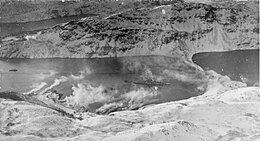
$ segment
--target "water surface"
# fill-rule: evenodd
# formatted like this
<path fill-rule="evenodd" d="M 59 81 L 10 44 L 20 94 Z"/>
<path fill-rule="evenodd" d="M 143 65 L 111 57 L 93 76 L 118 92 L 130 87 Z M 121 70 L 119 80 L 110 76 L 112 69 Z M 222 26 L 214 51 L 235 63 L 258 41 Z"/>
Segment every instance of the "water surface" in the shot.
<path fill-rule="evenodd" d="M 173 71 L 178 77 L 178 72 L 184 74 L 184 70 L 195 75 L 198 72 L 186 64 L 182 64 L 180 61 L 169 58 L 166 59 L 162 57 L 151 56 L 149 57 L 131 57 L 113 58 L 91 59 L 26 59 L 0 59 L 0 75 L 1 79 L 0 83 L 1 91 L 13 91 L 27 94 L 31 93 L 40 94 L 50 91 L 54 91 L 60 94 L 63 94 L 63 99 L 67 96 L 75 95 L 74 100 L 76 99 L 77 104 L 85 104 L 93 111 L 103 105 L 123 101 L 133 104 L 144 104 L 159 103 L 184 99 L 201 94 L 203 93 L 197 90 L 198 84 L 188 83 L 173 77 L 173 78 L 166 76 L 162 73 L 170 66 L 172 67 L 168 71 Z M 151 79 L 169 84 L 160 86 L 154 85 L 146 85 L 145 80 Z M 132 82 L 141 82 L 141 84 L 130 83 Z M 175 64 L 181 65 L 182 67 L 175 66 Z M 187 65 L 190 70 L 185 68 Z"/>
<path fill-rule="evenodd" d="M 95 15 L 81 15 L 65 17 L 60 18 L 50 19 L 39 21 L 30 22 L 18 23 L 0 23 L 0 37 L 3 37 L 9 35 L 13 35 L 19 33 L 27 32 L 31 31 L 35 31 L 43 29 L 49 28 L 58 24 L 65 23 L 70 21 L 75 20 L 82 18 L 93 16 Z"/>
<path fill-rule="evenodd" d="M 213 70 L 223 75 L 225 75 L 229 76 L 232 80 L 241 81 L 246 83 L 249 85 L 255 85 L 259 83 L 259 49 L 253 49 L 251 50 L 240 50 L 221 52 L 207 52 L 199 53 L 195 54 L 192 58 L 193 62 L 197 64 L 206 70 Z"/>

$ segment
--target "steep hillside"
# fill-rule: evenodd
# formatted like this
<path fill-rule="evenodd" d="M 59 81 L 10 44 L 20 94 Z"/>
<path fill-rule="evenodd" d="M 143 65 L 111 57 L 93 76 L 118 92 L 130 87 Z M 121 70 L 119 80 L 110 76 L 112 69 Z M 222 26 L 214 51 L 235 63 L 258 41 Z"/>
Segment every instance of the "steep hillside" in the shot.
<path fill-rule="evenodd" d="M 4 2 L 0 1 L 0 16 L 1 18 L 0 23 L 6 23 L 19 22 L 17 23 L 23 22 L 38 21 L 46 19 L 60 18 L 63 17 L 78 15 L 95 14 L 101 16 L 105 16 L 111 14 L 128 9 L 131 9 L 143 7 L 149 7 L 149 5 L 158 4 L 158 3 L 150 1 L 131 1 L 133 0 L 121 1 L 100 0 L 98 1 L 94 0 L 68 1 L 63 2 L 60 0 L 53 0 L 47 1 L 41 0 L 31 1 L 11 0 Z M 162 2 L 162 4 L 167 3 L 174 3 L 173 1 L 171 2 Z"/>
<path fill-rule="evenodd" d="M 74 57 L 78 58 L 123 56 L 142 55 L 156 55 L 179 56 L 189 60 L 194 53 L 206 51 L 224 51 L 238 49 L 246 49 L 259 48 L 259 11 L 258 2 L 250 2 L 244 3 L 237 2 L 211 3 L 207 4 L 199 3 L 180 2 L 171 5 L 151 6 L 147 8 L 141 8 L 134 10 L 125 11 L 106 17 L 96 17 L 83 19 L 56 26 L 50 29 L 41 31 L 37 34 L 23 37 L 21 36 L 14 39 L 7 38 L 2 40 L 0 51 L 0 57 L 17 58 L 37 58 L 60 57 Z"/>

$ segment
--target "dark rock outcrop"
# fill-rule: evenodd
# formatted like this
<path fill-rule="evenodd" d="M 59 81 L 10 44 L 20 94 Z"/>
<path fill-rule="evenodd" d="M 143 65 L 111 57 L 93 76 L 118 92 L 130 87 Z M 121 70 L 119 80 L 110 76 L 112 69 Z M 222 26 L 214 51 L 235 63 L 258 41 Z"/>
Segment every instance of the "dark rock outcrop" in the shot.
<path fill-rule="evenodd" d="M 5 41 L 1 43 L 0 53 L 0 57 L 15 58 L 39 58 L 62 57 L 89 58 L 92 57 L 107 57 L 145 55 L 161 55 L 181 57 L 190 60 L 193 53 L 208 51 L 225 51 L 239 49 L 252 49 L 259 48 L 259 18 L 258 2 L 236 2 L 214 3 L 205 4 L 201 3 L 195 3 L 181 2 L 176 4 L 156 6 L 131 10 L 103 18 L 101 17 L 95 17 L 73 21 L 64 24 L 58 25 L 50 29 L 41 31 L 40 33 L 27 37 L 27 40 Z"/>

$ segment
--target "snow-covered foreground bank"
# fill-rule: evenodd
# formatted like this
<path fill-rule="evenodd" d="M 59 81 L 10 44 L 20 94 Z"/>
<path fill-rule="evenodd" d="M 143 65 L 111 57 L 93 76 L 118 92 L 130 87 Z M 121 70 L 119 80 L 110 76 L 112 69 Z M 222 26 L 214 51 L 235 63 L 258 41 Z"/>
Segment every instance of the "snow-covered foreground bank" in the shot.
<path fill-rule="evenodd" d="M 203 95 L 184 100 L 148 106 L 138 110 L 130 111 L 122 111 L 111 113 L 108 115 L 97 115 L 85 113 L 83 120 L 75 120 L 64 116 L 50 109 L 31 104 L 24 102 L 18 102 L 0 99 L 0 140 L 31 140 L 35 141 L 48 140 L 108 140 L 114 141 L 129 140 L 151 140 L 158 141 L 160 140 L 191 141 L 219 140 L 217 141 L 236 140 L 251 141 L 260 139 L 260 108 L 260 92 L 259 87 L 247 87 L 230 90 L 223 92 L 223 87 L 216 87 Z"/>

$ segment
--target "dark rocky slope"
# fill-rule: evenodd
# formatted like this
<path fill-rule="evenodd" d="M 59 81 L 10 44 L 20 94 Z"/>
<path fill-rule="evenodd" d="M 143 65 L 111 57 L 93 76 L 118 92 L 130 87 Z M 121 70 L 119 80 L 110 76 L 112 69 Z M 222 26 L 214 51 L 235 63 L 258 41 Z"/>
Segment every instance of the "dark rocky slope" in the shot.
<path fill-rule="evenodd" d="M 37 34 L 23 37 L 22 36 L 12 39 L 8 38 L 2 39 L 0 50 L 0 57 L 15 58 L 40 58 L 63 57 L 73 57 L 77 58 L 100 57 L 130 56 L 141 55 L 161 55 L 182 57 L 189 60 L 194 53 L 208 51 L 224 51 L 239 49 L 252 49 L 259 48 L 259 11 L 258 2 L 235 2 L 213 3 L 206 4 L 196 3 L 181 2 L 169 5 L 153 6 L 146 8 L 141 8 L 134 10 L 130 10 L 104 18 L 100 17 L 88 18 L 59 25 L 47 30 L 43 30 Z"/>
<path fill-rule="evenodd" d="M 150 5 L 159 4 L 158 2 L 148 1 L 137 1 L 129 0 L 125 1 L 107 0 L 86 0 L 74 1 L 72 0 L 63 2 L 60 0 L 37 0 L 32 1 L 26 0 L 28 1 L 14 0 L 5 0 L 0 2 L 0 16 L 1 18 L 0 23 L 11 23 L 15 22 L 15 23 L 35 21 L 41 21 L 39 20 L 58 18 L 78 15 L 95 14 L 95 15 L 104 16 L 122 11 L 126 9 L 129 9 L 145 7 L 149 7 Z M 172 3 L 173 1 L 169 2 L 160 2 L 164 4 L 167 3 Z"/>

